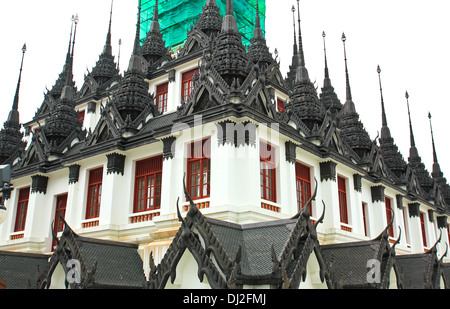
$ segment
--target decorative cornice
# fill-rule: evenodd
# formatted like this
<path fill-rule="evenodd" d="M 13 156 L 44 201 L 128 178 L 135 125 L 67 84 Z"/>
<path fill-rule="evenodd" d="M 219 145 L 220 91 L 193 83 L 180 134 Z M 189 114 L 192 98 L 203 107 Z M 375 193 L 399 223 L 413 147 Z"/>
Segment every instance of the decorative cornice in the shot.
<path fill-rule="evenodd" d="M 163 158 L 164 160 L 169 159 L 173 159 L 175 155 L 175 145 L 176 137 L 174 136 L 171 136 L 161 139 L 163 143 Z"/>
<path fill-rule="evenodd" d="M 396 197 L 397 207 L 400 209 L 404 208 L 403 207 L 403 196 L 399 194 L 397 194 Z"/>
<path fill-rule="evenodd" d="M 324 162 L 321 162 L 320 165 L 320 171 L 321 181 L 332 180 L 332 181 L 336 181 L 336 169 L 337 163 L 336 163 L 332 161 L 328 161 Z"/>
<path fill-rule="evenodd" d="M 290 163 L 295 164 L 296 160 L 296 151 L 297 145 L 294 143 L 290 141 L 286 141 L 285 146 L 286 161 Z"/>
<path fill-rule="evenodd" d="M 354 190 L 361 193 L 362 191 L 362 176 L 359 174 L 355 174 L 353 175 L 354 185 Z"/>
<path fill-rule="evenodd" d="M 442 229 L 447 228 L 447 218 L 449 217 L 445 216 L 438 216 L 437 219 L 437 225 L 439 229 Z"/>
<path fill-rule="evenodd" d="M 48 183 L 48 179 L 50 179 L 46 176 L 40 175 L 33 175 L 35 176 L 31 176 L 32 180 L 31 189 L 31 193 L 43 193 L 45 196 L 46 192 Z"/>
<path fill-rule="evenodd" d="M 123 175 L 124 174 L 124 170 L 125 160 L 126 156 L 121 154 L 116 153 L 106 154 L 108 160 L 107 165 L 107 174 L 115 173 Z"/>
<path fill-rule="evenodd" d="M 416 202 L 412 203 L 409 203 L 408 206 L 409 214 L 410 218 L 413 217 L 419 217 L 420 211 L 420 203 Z"/>
<path fill-rule="evenodd" d="M 69 166 L 69 184 L 73 184 L 78 182 L 79 178 L 80 165 L 76 164 L 72 164 L 74 165 Z"/>
<path fill-rule="evenodd" d="M 384 202 L 385 198 L 385 194 L 384 193 L 385 187 L 381 185 L 377 185 L 379 186 L 372 186 L 371 189 L 372 202 Z"/>

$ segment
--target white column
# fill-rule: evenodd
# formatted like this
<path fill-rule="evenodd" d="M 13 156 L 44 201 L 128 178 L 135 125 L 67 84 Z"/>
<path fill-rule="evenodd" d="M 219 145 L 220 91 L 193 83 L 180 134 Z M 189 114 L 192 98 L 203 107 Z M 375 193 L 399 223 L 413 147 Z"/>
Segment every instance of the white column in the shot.
<path fill-rule="evenodd" d="M 326 162 L 321 162 L 320 165 L 321 189 L 321 196 L 326 208 L 325 215 L 322 226 L 324 230 L 333 229 L 340 229 L 340 214 L 339 207 L 338 188 L 337 184 L 336 163 L 332 161 L 328 161 Z"/>
<path fill-rule="evenodd" d="M 372 238 L 376 237 L 382 233 L 386 227 L 388 223 L 386 219 L 385 197 L 384 190 L 385 190 L 384 186 L 379 185 L 377 186 L 372 186 L 371 189 L 372 201 L 372 205 L 368 207 L 369 211 L 368 215 L 370 219 L 371 224 L 370 225 L 370 235 L 373 235 Z"/>
<path fill-rule="evenodd" d="M 418 253 L 423 252 L 423 248 L 422 235 L 420 219 L 420 204 L 416 202 L 408 204 L 409 212 L 409 221 L 410 241 L 411 249 L 412 253 Z"/>

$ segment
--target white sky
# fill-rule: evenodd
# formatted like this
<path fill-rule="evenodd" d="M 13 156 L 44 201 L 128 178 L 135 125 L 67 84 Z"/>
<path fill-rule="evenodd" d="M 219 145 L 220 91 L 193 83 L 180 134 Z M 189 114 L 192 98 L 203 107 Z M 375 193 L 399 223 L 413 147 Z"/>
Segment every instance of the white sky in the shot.
<path fill-rule="evenodd" d="M 319 93 L 323 84 L 324 62 L 322 31 L 326 32 L 327 56 L 332 83 L 341 101 L 345 103 L 345 80 L 343 46 L 340 35 L 345 31 L 348 63 L 353 100 L 361 119 L 373 139 L 381 129 L 381 113 L 377 66 L 380 65 L 384 98 L 388 124 L 395 141 L 406 160 L 409 154 L 409 131 L 405 91 L 408 90 L 414 134 L 419 153 L 429 172 L 432 170 L 432 151 L 428 112 L 431 112 L 438 158 L 445 176 L 450 177 L 450 160 L 447 156 L 450 146 L 448 142 L 449 99 L 446 93 L 449 82 L 450 62 L 450 46 L 447 32 L 450 27 L 450 0 L 430 0 L 425 2 L 416 0 L 301 0 L 300 4 L 305 61 L 312 81 L 316 80 Z M 22 45 L 26 42 L 28 49 L 25 57 L 20 96 L 19 110 L 22 123 L 30 121 L 43 100 L 45 88 L 51 88 L 62 70 L 67 50 L 72 15 L 78 13 L 80 19 L 77 32 L 74 65 L 74 74 L 78 89 L 82 87 L 84 74 L 94 66 L 105 42 L 109 18 L 110 0 L 23 0 L 19 1 L 0 1 L 0 35 L 2 42 L 0 52 L 1 81 L 0 86 L 0 102 L 3 111 L 0 115 L 0 125 L 5 121 L 12 104 L 19 72 Z M 296 0 L 266 0 L 267 5 L 266 36 L 270 50 L 278 49 L 282 72 L 285 76 L 292 57 L 293 36 L 292 5 L 298 6 Z M 120 63 L 122 69 L 127 67 L 133 44 L 137 10 L 137 0 L 114 0 L 112 33 L 113 51 L 117 60 L 119 38 L 123 40 Z"/>

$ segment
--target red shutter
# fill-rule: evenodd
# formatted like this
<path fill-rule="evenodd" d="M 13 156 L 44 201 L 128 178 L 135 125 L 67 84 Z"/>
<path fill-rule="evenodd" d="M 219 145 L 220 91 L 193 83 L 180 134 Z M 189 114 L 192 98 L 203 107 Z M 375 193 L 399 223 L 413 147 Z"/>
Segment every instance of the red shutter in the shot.
<path fill-rule="evenodd" d="M 192 199 L 198 199 L 205 198 L 210 196 L 210 179 L 211 167 L 210 156 L 211 152 L 210 147 L 211 139 L 205 139 L 205 140 L 194 142 L 190 144 L 188 148 L 187 171 L 187 189 Z"/>
<path fill-rule="evenodd" d="M 340 219 L 341 223 L 349 224 L 348 218 L 347 199 L 347 198 L 345 178 L 338 176 L 338 187 L 339 201 L 340 215 Z"/>
<path fill-rule="evenodd" d="M 194 69 L 189 71 L 182 74 L 182 96 L 185 102 L 186 101 L 187 101 L 193 88 L 193 77 L 197 72 L 198 74 L 198 68 L 196 68 Z"/>
<path fill-rule="evenodd" d="M 310 168 L 307 166 L 296 162 L 295 170 L 296 168 L 296 184 L 297 198 L 297 202 L 298 210 L 301 210 L 307 202 L 311 197 L 311 185 Z M 312 209 L 310 204 L 310 215 Z"/>
<path fill-rule="evenodd" d="M 16 219 L 14 232 L 24 231 L 25 227 L 27 212 L 28 205 L 30 192 L 30 187 L 20 189 L 19 194 L 17 209 L 16 215 Z"/>
<path fill-rule="evenodd" d="M 260 142 L 260 171 L 261 193 L 261 198 L 272 202 L 276 202 L 276 173 L 275 148 L 271 145 L 264 142 Z"/>
<path fill-rule="evenodd" d="M 424 247 L 428 247 L 427 242 L 425 227 L 425 222 L 424 213 L 422 212 L 420 212 L 420 220 L 422 236 L 423 244 Z"/>
<path fill-rule="evenodd" d="M 86 212 L 86 219 L 89 219 L 99 217 L 100 208 L 101 200 L 102 185 L 103 171 L 103 167 L 89 171 L 89 179 L 88 194 Z"/>
<path fill-rule="evenodd" d="M 284 102 L 282 99 L 278 98 L 277 100 L 277 104 L 278 110 L 279 112 L 284 111 L 285 111 Z"/>
<path fill-rule="evenodd" d="M 367 223 L 366 205 L 366 203 L 362 202 L 362 208 L 363 220 L 364 230 L 365 236 L 368 236 Z"/>
<path fill-rule="evenodd" d="M 163 113 L 167 111 L 168 91 L 168 83 L 164 83 L 164 84 L 157 86 L 157 100 L 156 104 L 160 113 Z"/>
<path fill-rule="evenodd" d="M 135 213 L 157 209 L 160 209 L 161 205 L 162 172 L 163 158 L 162 156 L 155 157 L 136 162 L 134 210 Z"/>
<path fill-rule="evenodd" d="M 392 219 L 392 212 L 391 199 L 387 197 L 385 197 L 386 216 L 387 220 L 387 225 Z M 393 228 L 393 226 L 390 226 L 388 230 L 388 234 L 390 237 L 394 237 Z"/>
<path fill-rule="evenodd" d="M 53 229 L 55 235 L 59 232 L 63 231 L 64 226 L 63 221 L 60 216 L 61 215 L 63 219 L 65 216 L 67 205 L 67 203 L 68 193 L 57 196 L 55 213 Z M 52 251 L 56 244 L 56 240 L 53 240 L 52 245 Z"/>

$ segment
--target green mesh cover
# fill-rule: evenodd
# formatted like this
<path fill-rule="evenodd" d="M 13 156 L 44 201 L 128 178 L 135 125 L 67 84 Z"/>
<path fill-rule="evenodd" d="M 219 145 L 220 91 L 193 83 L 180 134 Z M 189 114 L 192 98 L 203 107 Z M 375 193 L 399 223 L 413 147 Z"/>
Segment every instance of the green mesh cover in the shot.
<path fill-rule="evenodd" d="M 187 31 L 194 25 L 202 11 L 202 9 L 207 0 L 160 0 L 158 5 L 160 28 L 167 47 L 174 48 L 183 44 L 187 37 Z M 242 35 L 242 41 L 245 46 L 248 46 L 253 36 L 256 12 L 256 0 L 234 0 L 233 4 L 239 30 Z M 150 28 L 153 16 L 155 0 L 142 0 L 141 23 L 141 44 Z M 265 19 L 266 7 L 265 0 L 258 0 L 262 29 L 265 34 Z M 226 0 L 216 0 L 218 6 L 222 15 L 225 16 Z"/>

